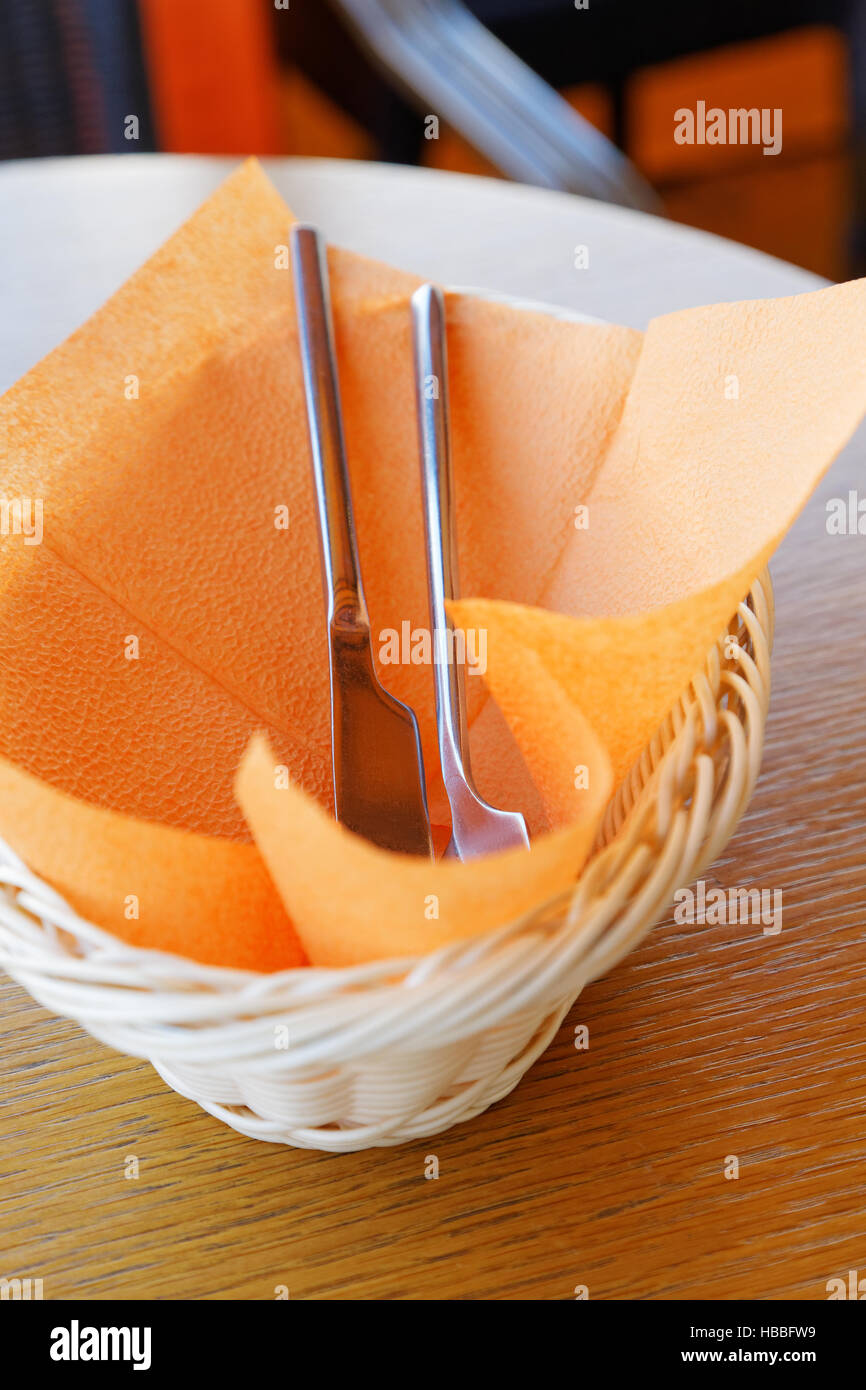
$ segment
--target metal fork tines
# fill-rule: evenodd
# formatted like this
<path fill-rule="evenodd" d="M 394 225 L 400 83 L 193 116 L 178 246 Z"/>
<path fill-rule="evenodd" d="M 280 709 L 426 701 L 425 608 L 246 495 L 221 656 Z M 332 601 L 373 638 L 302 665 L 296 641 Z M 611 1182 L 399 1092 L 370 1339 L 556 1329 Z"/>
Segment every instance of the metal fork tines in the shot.
<path fill-rule="evenodd" d="M 452 834 L 445 855 L 462 859 L 505 849 L 530 846 L 525 820 L 520 813 L 502 811 L 487 804 L 475 787 L 470 764 L 463 664 L 453 658 L 453 632 L 445 601 L 458 596 L 456 535 L 450 447 L 444 298 L 440 290 L 429 283 L 415 291 L 411 299 L 417 412 L 422 459 L 423 495 L 430 610 L 432 626 L 438 743 L 444 783 L 452 814 Z"/>
<path fill-rule="evenodd" d="M 324 244 L 315 228 L 295 225 L 291 231 L 291 249 L 310 442 L 316 490 L 328 618 L 334 796 L 337 819 L 353 831 L 388 849 L 432 856 L 432 844 L 419 731 L 414 712 L 383 689 L 375 673 L 369 620 L 363 592 L 342 426 Z"/>

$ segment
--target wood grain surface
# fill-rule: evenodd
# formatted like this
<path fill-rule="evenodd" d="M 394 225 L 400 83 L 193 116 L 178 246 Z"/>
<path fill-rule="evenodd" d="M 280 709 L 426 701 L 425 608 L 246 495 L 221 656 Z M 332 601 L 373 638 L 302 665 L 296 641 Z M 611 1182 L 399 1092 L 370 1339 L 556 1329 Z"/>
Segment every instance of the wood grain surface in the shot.
<path fill-rule="evenodd" d="M 827 1279 L 866 1268 L 863 1180 L 866 1163 L 866 759 L 866 537 L 827 535 L 825 499 L 865 489 L 861 430 L 775 558 L 778 630 L 764 772 L 736 839 L 704 878 L 712 884 L 783 890 L 784 930 L 765 937 L 757 926 L 678 926 L 670 916 L 613 973 L 585 989 L 552 1046 L 512 1095 L 472 1122 L 420 1143 L 344 1156 L 294 1151 L 241 1138 L 166 1088 L 148 1065 L 112 1053 L 67 1021 L 50 1016 L 4 976 L 0 984 L 0 1276 L 43 1278 L 45 1298 L 272 1299 L 281 1284 L 297 1299 L 572 1299 L 581 1284 L 593 1299 L 825 1299 Z M 540 297 L 641 326 L 663 307 L 794 291 L 815 283 L 801 272 L 696 233 L 569 198 L 446 175 L 289 161 L 275 173 L 301 215 L 318 218 L 334 237 L 432 275 Z M 92 308 L 221 177 L 220 161 L 134 158 L 9 167 L 0 172 L 0 384 L 6 385 Z M 590 244 L 591 278 L 581 281 L 567 252 L 577 241 Z M 68 230 L 62 266 L 43 259 L 58 225 Z M 589 1050 L 573 1045 L 577 1025 L 589 1027 Z M 427 1156 L 438 1157 L 439 1178 L 424 1178 Z M 739 1178 L 724 1177 L 731 1155 L 739 1159 Z M 134 1154 L 139 1177 L 124 1176 Z"/>

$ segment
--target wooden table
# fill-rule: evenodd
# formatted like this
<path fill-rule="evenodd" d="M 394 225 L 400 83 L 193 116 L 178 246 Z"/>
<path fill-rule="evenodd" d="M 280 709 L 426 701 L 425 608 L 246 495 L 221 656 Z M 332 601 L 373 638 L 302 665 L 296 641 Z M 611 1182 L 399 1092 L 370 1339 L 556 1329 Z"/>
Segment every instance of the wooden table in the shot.
<path fill-rule="evenodd" d="M 113 1054 L 67 1022 L 49 1016 L 6 978 L 0 985 L 0 1253 L 0 1276 L 42 1277 L 46 1298 L 272 1298 L 281 1284 L 296 1298 L 571 1299 L 580 1284 L 596 1299 L 825 1299 L 828 1278 L 866 1267 L 863 1179 L 866 1156 L 866 944 L 866 764 L 862 744 L 866 634 L 866 537 L 828 537 L 824 502 L 862 484 L 863 432 L 837 464 L 776 558 L 778 636 L 765 765 L 751 809 L 725 855 L 705 877 L 717 884 L 784 889 L 784 930 L 767 938 L 750 928 L 661 925 L 612 974 L 586 989 L 548 1052 L 512 1095 L 472 1123 L 407 1147 L 337 1157 L 262 1145 L 238 1136 L 166 1088 L 148 1065 Z M 447 282 L 507 290 L 642 327 L 654 313 L 708 301 L 793 293 L 816 284 L 806 273 L 705 235 L 582 200 L 453 175 L 327 162 L 281 161 L 270 172 L 298 214 L 320 223 L 335 240 Z M 137 156 L 7 166 L 0 171 L 0 384 L 4 388 L 93 309 L 221 179 L 228 162 Z M 577 1024 L 590 1027 L 589 1051 L 573 1047 Z M 439 1157 L 439 1179 L 424 1180 L 426 1155 Z M 576 245 L 589 247 L 589 268 L 574 269 Z M 723 1176 L 729 1155 L 739 1157 L 739 1179 Z M 123 1176 L 129 1154 L 140 1162 L 138 1180 Z"/>

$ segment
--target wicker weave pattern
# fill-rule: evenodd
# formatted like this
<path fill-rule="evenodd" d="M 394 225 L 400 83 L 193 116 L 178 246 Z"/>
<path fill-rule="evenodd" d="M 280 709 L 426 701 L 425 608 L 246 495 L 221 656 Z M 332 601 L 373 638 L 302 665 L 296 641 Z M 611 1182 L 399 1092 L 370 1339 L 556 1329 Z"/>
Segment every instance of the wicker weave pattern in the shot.
<path fill-rule="evenodd" d="M 760 577 L 708 659 L 703 673 L 680 699 L 608 807 L 596 853 L 572 893 L 495 932 L 418 959 L 379 961 L 342 971 L 310 968 L 264 976 L 209 967 L 167 955 L 135 949 L 81 920 L 0 842 L 0 964 L 49 1010 L 75 1019 L 96 1038 L 123 1052 L 149 1060 L 169 1085 L 245 1135 L 274 1142 L 343 1152 L 430 1135 L 479 1113 L 509 1092 L 550 1041 L 582 986 L 611 968 L 651 927 L 678 887 L 689 883 L 724 847 L 746 806 L 759 770 L 768 700 L 773 618 L 772 592 L 767 574 Z"/>

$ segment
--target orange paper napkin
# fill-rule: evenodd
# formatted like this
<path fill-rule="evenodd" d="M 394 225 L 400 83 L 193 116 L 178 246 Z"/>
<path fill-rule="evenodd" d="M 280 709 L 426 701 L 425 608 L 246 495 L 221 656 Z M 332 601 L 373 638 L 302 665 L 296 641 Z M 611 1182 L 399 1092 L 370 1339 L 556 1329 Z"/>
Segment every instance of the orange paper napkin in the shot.
<path fill-rule="evenodd" d="M 81 913 L 127 940 L 213 963 L 270 970 L 302 962 L 337 964 L 423 951 L 511 919 L 574 882 L 590 849 L 611 788 L 694 673 L 747 587 L 866 408 L 864 282 L 786 300 L 689 311 L 655 321 L 645 336 L 624 328 L 567 323 L 471 298 L 449 296 L 449 345 L 461 581 L 457 620 L 486 642 L 487 676 L 468 676 L 474 755 L 481 789 L 503 806 L 525 809 L 536 837 L 531 852 L 464 864 L 423 864 L 376 850 L 333 823 L 331 802 L 327 654 L 314 502 L 287 244 L 291 215 L 254 161 L 243 166 L 98 313 L 0 400 L 4 502 L 39 505 L 41 535 L 3 534 L 0 564 L 0 835 Z M 428 626 L 408 306 L 416 278 L 335 249 L 329 255 L 346 434 L 373 634 Z M 447 817 L 436 765 L 431 669 L 413 662 L 379 665 L 384 684 L 419 712 L 435 819 Z"/>

